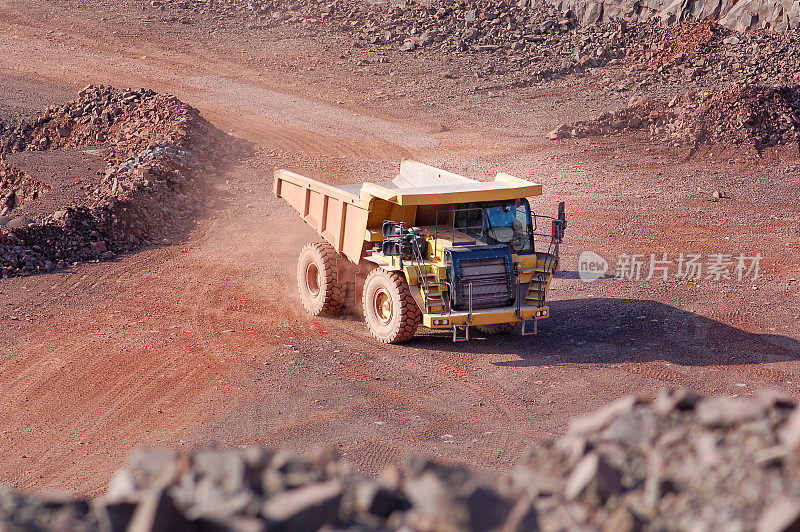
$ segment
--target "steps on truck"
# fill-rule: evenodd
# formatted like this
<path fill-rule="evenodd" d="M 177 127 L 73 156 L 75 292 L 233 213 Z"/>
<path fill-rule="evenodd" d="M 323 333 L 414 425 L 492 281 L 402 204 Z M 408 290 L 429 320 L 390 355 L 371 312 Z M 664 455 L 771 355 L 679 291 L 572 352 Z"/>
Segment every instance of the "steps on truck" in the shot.
<path fill-rule="evenodd" d="M 441 313 L 444 308 L 444 303 L 443 299 L 442 286 L 438 281 L 434 266 L 430 264 L 424 264 L 422 268 L 422 274 L 424 278 L 418 281 L 422 289 L 422 295 L 426 313 Z"/>

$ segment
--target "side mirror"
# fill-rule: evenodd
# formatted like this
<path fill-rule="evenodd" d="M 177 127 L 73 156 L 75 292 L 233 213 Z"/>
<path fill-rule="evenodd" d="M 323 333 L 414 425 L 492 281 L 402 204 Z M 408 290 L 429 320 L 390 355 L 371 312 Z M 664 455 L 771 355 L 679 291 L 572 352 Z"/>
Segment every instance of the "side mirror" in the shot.
<path fill-rule="evenodd" d="M 384 238 L 397 237 L 401 236 L 402 232 L 402 224 L 392 221 L 384 221 L 382 227 L 382 231 Z"/>
<path fill-rule="evenodd" d="M 402 256 L 402 244 L 397 241 L 390 241 L 389 240 L 381 242 L 381 253 L 386 256 Z"/>
<path fill-rule="evenodd" d="M 564 231 L 566 225 L 566 221 L 562 219 L 553 219 L 552 222 L 552 233 L 551 231 L 553 241 L 561 243 L 563 239 Z"/>

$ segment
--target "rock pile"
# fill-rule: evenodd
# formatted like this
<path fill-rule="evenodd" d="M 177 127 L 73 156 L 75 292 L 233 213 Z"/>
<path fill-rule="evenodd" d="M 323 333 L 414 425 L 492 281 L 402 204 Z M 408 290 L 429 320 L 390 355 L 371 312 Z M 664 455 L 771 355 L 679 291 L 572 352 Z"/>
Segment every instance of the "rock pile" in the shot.
<path fill-rule="evenodd" d="M 538 80 L 602 65 L 623 57 L 630 43 L 642 40 L 655 29 L 648 24 L 630 28 L 617 22 L 581 28 L 570 14 L 563 15 L 549 7 L 527 0 L 510 1 L 473 0 L 466 2 L 404 0 L 400 3 L 379 3 L 336 0 L 320 4 L 314 0 L 302 0 L 289 4 L 275 0 L 254 0 L 246 2 L 235 0 L 220 0 L 212 3 L 168 2 L 168 6 L 179 12 L 191 12 L 203 15 L 222 14 L 228 19 L 246 18 L 251 26 L 283 24 L 296 24 L 321 31 L 345 32 L 353 36 L 353 45 L 358 48 L 372 46 L 410 52 L 417 50 L 447 55 L 485 54 L 496 62 L 497 70 L 523 69 L 528 77 Z"/>
<path fill-rule="evenodd" d="M 164 19 L 178 22 L 205 16 L 212 25 L 244 24 L 250 29 L 292 24 L 318 35 L 322 32 L 346 34 L 355 48 L 439 55 L 445 58 L 466 55 L 477 60 L 475 73 L 479 78 L 506 73 L 514 84 L 528 84 L 608 65 L 626 64 L 635 67 L 624 79 L 624 90 L 666 82 L 690 82 L 702 80 L 722 86 L 739 83 L 782 84 L 800 83 L 800 30 L 772 31 L 756 30 L 741 34 L 712 22 L 697 23 L 684 16 L 675 27 L 663 26 L 654 17 L 645 21 L 608 15 L 588 23 L 572 9 L 561 9 L 533 0 L 477 0 L 420 2 L 416 0 L 383 3 L 346 0 L 280 2 L 276 0 L 216 0 L 212 2 L 197 0 L 154 0 L 157 5 L 169 13 Z M 697 6 L 697 2 L 684 2 L 679 5 Z"/>
<path fill-rule="evenodd" d="M 709 53 L 712 45 L 720 41 L 724 32 L 720 26 L 712 23 L 705 22 L 703 23 L 686 23 L 672 27 L 664 31 L 659 42 L 654 42 L 647 46 L 642 48 L 643 58 L 651 68 L 656 68 L 671 64 L 680 64 L 684 59 L 701 57 Z"/>
<path fill-rule="evenodd" d="M 666 29 L 638 44 L 638 50 L 628 54 L 643 61 L 653 82 L 686 81 L 700 80 L 713 83 L 720 87 L 742 84 L 756 84 L 777 86 L 800 83 L 800 31 L 779 32 L 755 31 L 739 34 L 713 23 L 697 23 L 687 22 Z"/>
<path fill-rule="evenodd" d="M 516 490 L 527 489 L 536 507 L 541 528 L 548 530 L 569 530 L 588 524 L 602 530 L 790 530 L 800 522 L 800 471 L 798 465 L 800 434 L 800 412 L 788 398 L 777 392 L 760 392 L 756 398 L 715 397 L 702 399 L 685 391 L 662 391 L 654 402 L 644 403 L 629 395 L 593 414 L 573 419 L 566 436 L 553 446 L 534 449 L 511 478 Z"/>
<path fill-rule="evenodd" d="M 679 94 L 669 101 L 633 99 L 628 107 L 605 113 L 593 120 L 578 122 L 572 125 L 562 125 L 549 133 L 548 137 L 554 140 L 563 138 L 618 134 L 627 131 L 649 128 L 651 138 L 665 141 L 677 146 L 695 146 L 706 144 L 750 145 L 757 149 L 796 142 L 800 143 L 800 87 L 768 87 L 750 86 L 711 92 Z"/>
<path fill-rule="evenodd" d="M 200 205 L 198 174 L 212 169 L 235 143 L 201 117 L 199 112 L 171 96 L 163 96 L 147 90 L 119 90 L 103 86 L 83 89 L 76 101 L 60 107 L 48 108 L 31 120 L 16 124 L 0 124 L 0 155 L 22 151 L 93 148 L 101 150 L 109 164 L 101 176 L 86 176 L 83 199 L 45 214 L 31 215 L 25 211 L 25 203 L 36 200 L 50 185 L 0 159 L 0 197 L 4 198 L 0 222 L 0 277 L 47 271 L 72 262 L 109 258 L 159 238 L 164 232 L 182 229 Z"/>
<path fill-rule="evenodd" d="M 94 501 L 42 500 L 0 490 L 0 522 L 24 529 L 37 528 L 81 530 L 328 530 L 596 530 L 613 531 L 656 530 L 732 530 L 789 531 L 800 525 L 800 410 L 780 392 L 762 391 L 754 398 L 719 397 L 702 399 L 684 390 L 663 391 L 650 403 L 629 395 L 594 413 L 573 419 L 566 435 L 557 442 L 533 448 L 511 473 L 499 478 L 477 474 L 458 466 L 444 465 L 419 458 L 407 458 L 402 468 L 390 466 L 377 479 L 366 479 L 353 472 L 332 450 L 320 450 L 305 458 L 284 452 L 274 453 L 257 448 L 234 451 L 203 450 L 185 455 L 163 450 L 139 450 L 132 455 L 127 466 L 112 478 L 106 495 Z"/>

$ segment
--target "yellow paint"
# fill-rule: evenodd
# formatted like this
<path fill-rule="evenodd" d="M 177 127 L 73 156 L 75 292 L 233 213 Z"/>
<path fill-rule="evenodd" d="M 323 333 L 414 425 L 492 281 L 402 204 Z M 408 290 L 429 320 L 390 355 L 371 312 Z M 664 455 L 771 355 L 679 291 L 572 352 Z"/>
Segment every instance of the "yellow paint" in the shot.
<path fill-rule="evenodd" d="M 451 329 L 455 325 L 488 325 L 504 323 L 518 322 L 522 321 L 517 316 L 514 308 L 507 307 L 502 309 L 493 309 L 477 311 L 473 311 L 471 321 L 468 321 L 469 317 L 467 312 L 454 312 L 448 315 L 443 315 L 435 313 L 427 314 L 423 314 L 423 326 L 434 329 Z M 544 319 L 549 317 L 549 307 L 547 306 L 537 308 L 523 306 L 521 312 L 522 319 Z M 433 325 L 433 320 L 448 320 L 448 324 L 444 325 Z M 535 315 L 537 311 L 545 311 L 546 315 L 537 318 Z"/>
<path fill-rule="evenodd" d="M 390 188 L 372 183 L 364 183 L 360 192 L 360 198 L 362 202 L 369 201 L 373 198 L 379 198 L 403 206 L 435 205 L 484 201 L 493 201 L 510 200 L 541 195 L 543 190 L 541 185 L 514 178 L 517 182 L 506 182 L 502 181 L 466 183 L 457 185 L 443 185 L 426 187 Z"/>

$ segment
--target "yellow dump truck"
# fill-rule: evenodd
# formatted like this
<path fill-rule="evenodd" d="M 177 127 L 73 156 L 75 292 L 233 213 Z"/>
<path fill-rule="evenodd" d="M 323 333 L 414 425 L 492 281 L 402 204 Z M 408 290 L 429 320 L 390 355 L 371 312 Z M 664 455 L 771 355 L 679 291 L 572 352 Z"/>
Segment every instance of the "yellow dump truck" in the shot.
<path fill-rule="evenodd" d="M 387 344 L 410 340 L 420 325 L 437 330 L 451 330 L 455 341 L 469 339 L 471 325 L 488 334 L 511 332 L 520 324 L 522 335 L 535 334 L 538 320 L 550 316 L 545 295 L 559 263 L 559 248 L 566 225 L 563 202 L 559 203 L 557 217 L 534 215 L 527 198 L 542 195 L 541 185 L 498 172 L 493 182 L 482 182 L 406 159 L 401 163 L 399 174 L 389 182 L 354 185 L 329 185 L 286 170 L 275 170 L 274 194 L 288 202 L 325 240 L 304 245 L 296 271 L 301 302 L 311 315 L 339 313 L 349 299 L 354 302 L 360 287 L 364 319 L 374 338 Z"/>

